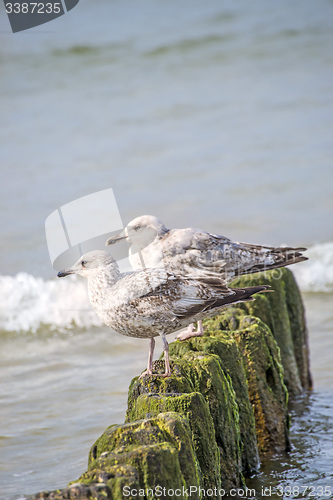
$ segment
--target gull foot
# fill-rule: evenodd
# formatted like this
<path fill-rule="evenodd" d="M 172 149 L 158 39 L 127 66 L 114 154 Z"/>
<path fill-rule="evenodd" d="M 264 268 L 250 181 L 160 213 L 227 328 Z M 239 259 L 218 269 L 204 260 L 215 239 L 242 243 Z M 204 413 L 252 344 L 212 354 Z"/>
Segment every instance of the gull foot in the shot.
<path fill-rule="evenodd" d="M 148 369 L 147 369 L 139 376 L 139 380 L 140 379 L 146 376 L 161 377 L 167 377 L 171 376 L 171 369 L 165 371 L 167 372 L 160 374 L 162 373 L 153 373 L 153 371 Z"/>
<path fill-rule="evenodd" d="M 191 338 L 196 337 L 203 336 L 203 330 L 202 326 L 198 324 L 198 328 L 197 331 L 194 331 L 194 328 L 192 323 L 187 329 L 181 331 L 176 337 L 176 339 L 182 341 Z"/>
<path fill-rule="evenodd" d="M 152 370 L 146 369 L 148 370 L 146 370 L 143 372 L 142 373 L 139 377 L 139 379 L 143 378 L 145 376 L 149 375 L 153 375 L 153 374 Z"/>

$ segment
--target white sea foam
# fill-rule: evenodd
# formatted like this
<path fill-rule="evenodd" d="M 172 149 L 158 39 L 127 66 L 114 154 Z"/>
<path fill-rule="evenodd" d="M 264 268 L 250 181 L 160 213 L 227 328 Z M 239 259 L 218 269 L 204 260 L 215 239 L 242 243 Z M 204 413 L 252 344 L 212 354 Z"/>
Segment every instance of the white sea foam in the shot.
<path fill-rule="evenodd" d="M 94 325 L 100 325 L 101 323 L 97 315 L 92 309 L 88 298 L 86 281 L 75 277 L 64 280 L 44 280 L 23 272 L 13 276 L 0 276 L 0 330 L 11 331 L 30 331 L 35 332 L 45 325 L 51 330 L 63 331 L 75 327 L 87 328 Z"/>
<path fill-rule="evenodd" d="M 308 261 L 297 264 L 291 267 L 291 268 L 295 275 L 301 290 L 305 292 L 333 292 L 333 242 L 326 242 L 328 243 L 318 244 L 309 248 L 305 255 L 310 258 Z"/>

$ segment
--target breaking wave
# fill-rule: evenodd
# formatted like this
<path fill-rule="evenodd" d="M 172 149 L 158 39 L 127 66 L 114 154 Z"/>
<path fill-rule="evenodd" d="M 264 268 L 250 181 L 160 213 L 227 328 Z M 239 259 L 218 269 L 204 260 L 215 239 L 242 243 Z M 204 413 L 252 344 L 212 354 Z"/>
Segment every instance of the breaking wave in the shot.
<path fill-rule="evenodd" d="M 333 242 L 326 242 L 328 243 L 318 244 L 308 249 L 308 250 L 305 254 L 309 259 L 309 260 L 291 267 L 291 268 L 295 275 L 300 288 L 304 292 L 333 292 Z"/>
<path fill-rule="evenodd" d="M 42 328 L 46 328 L 52 331 L 63 331 L 75 328 L 86 328 L 101 324 L 99 318 L 92 309 L 88 298 L 86 282 L 75 277 L 65 280 L 47 280 L 22 272 L 14 276 L 0 276 L 0 330 L 22 332 L 36 332 Z"/>

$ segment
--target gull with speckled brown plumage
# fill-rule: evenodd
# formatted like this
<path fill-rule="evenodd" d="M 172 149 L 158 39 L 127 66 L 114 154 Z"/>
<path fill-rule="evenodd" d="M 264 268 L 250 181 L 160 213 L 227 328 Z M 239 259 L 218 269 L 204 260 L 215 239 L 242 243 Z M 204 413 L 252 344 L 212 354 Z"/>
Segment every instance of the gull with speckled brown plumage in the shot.
<path fill-rule="evenodd" d="M 128 273 L 120 273 L 117 263 L 111 255 L 104 251 L 96 250 L 85 254 L 71 267 L 58 273 L 58 278 L 73 274 L 77 274 L 84 277 L 88 280 L 88 291 L 91 304 L 98 315 L 105 324 L 120 334 L 132 337 L 150 339 L 150 346 L 147 369 L 141 376 L 153 374 L 152 365 L 155 342 L 154 337 L 160 336 L 163 342 L 165 361 L 165 376 L 171 376 L 168 343 L 165 336 L 183 328 L 190 323 L 216 314 L 226 305 L 244 301 L 253 300 L 252 294 L 268 290 L 269 286 L 265 285 L 237 289 L 229 288 L 221 278 L 212 276 L 200 277 L 195 278 L 170 272 L 162 268 L 140 270 Z"/>

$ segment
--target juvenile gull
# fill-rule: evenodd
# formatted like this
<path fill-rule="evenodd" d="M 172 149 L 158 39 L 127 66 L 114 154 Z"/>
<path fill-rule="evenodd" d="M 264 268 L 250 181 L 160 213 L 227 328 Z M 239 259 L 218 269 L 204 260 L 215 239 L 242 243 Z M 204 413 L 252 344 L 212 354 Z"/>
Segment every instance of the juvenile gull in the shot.
<path fill-rule="evenodd" d="M 306 248 L 274 247 L 234 242 L 224 236 L 213 234 L 203 230 L 194 228 L 178 229 L 167 229 L 157 217 L 149 215 L 144 215 L 136 218 L 131 221 L 120 235 L 111 237 L 107 240 L 106 245 L 111 245 L 125 238 L 130 244 L 129 259 L 133 269 L 153 268 L 161 267 L 172 273 L 189 275 L 193 277 L 209 277 L 213 276 L 221 278 L 228 282 L 236 276 L 285 266 L 308 259 L 300 253 Z M 177 336 L 182 340 L 194 336 L 199 336 L 203 334 L 202 324 L 199 320 L 197 333 L 193 331 L 192 323 L 186 331 Z"/>
<path fill-rule="evenodd" d="M 150 338 L 150 346 L 147 370 L 140 376 L 152 374 L 152 364 L 155 342 L 154 337 L 159 335 L 162 337 L 165 359 L 165 377 L 170 375 L 169 351 L 166 336 L 186 326 L 192 321 L 197 321 L 215 314 L 225 305 L 242 301 L 253 300 L 253 294 L 267 290 L 270 287 L 266 285 L 236 289 L 228 288 L 224 281 L 215 277 L 201 277 L 195 278 L 177 275 L 160 268 L 140 270 L 128 273 L 120 273 L 117 263 L 107 252 L 96 250 L 85 254 L 70 268 L 60 271 L 57 277 L 62 277 L 72 274 L 77 274 L 87 278 L 89 298 L 92 306 L 103 322 L 116 331 L 123 335 L 140 338 Z"/>

